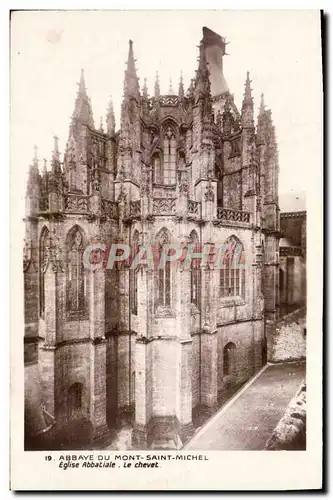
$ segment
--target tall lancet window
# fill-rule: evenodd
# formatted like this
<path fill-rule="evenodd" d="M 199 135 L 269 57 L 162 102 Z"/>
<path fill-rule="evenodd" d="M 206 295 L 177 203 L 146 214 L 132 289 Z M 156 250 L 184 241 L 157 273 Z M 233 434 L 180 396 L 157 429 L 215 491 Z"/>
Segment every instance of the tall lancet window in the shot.
<path fill-rule="evenodd" d="M 230 236 L 224 244 L 220 272 L 220 297 L 240 297 L 245 299 L 245 254 L 243 244 L 234 236 Z"/>
<path fill-rule="evenodd" d="M 161 161 L 159 154 L 156 154 L 153 158 L 154 179 L 154 182 L 158 184 L 162 184 L 163 182 L 163 171 Z"/>
<path fill-rule="evenodd" d="M 195 305 L 199 310 L 200 304 L 200 296 L 201 278 L 200 259 L 192 259 L 191 262 L 190 274 L 191 276 L 191 285 L 190 289 L 191 299 L 191 303 Z M 191 232 L 189 244 L 192 245 L 192 253 L 200 253 L 198 234 L 194 231 Z"/>
<path fill-rule="evenodd" d="M 170 243 L 170 239 L 169 234 L 165 228 L 159 234 L 157 240 L 157 249 L 155 263 L 155 309 L 167 309 L 171 307 L 171 266 L 169 261 L 163 262 L 161 261 L 161 257 L 165 250 L 164 246 Z"/>
<path fill-rule="evenodd" d="M 163 173 L 163 183 L 166 185 L 174 185 L 176 182 L 176 139 L 170 126 L 169 126 L 166 131 L 164 136 L 163 145 L 164 164 Z"/>
<path fill-rule="evenodd" d="M 47 266 L 48 260 L 49 231 L 45 226 L 42 231 L 40 240 L 39 257 L 39 298 L 40 316 L 44 318 L 45 310 L 45 274 Z"/>
<path fill-rule="evenodd" d="M 84 246 L 83 235 L 81 231 L 78 227 L 75 227 L 68 236 L 67 245 L 68 250 L 67 267 L 67 311 L 74 313 L 78 313 L 84 311 L 85 307 L 86 285 L 83 260 Z"/>

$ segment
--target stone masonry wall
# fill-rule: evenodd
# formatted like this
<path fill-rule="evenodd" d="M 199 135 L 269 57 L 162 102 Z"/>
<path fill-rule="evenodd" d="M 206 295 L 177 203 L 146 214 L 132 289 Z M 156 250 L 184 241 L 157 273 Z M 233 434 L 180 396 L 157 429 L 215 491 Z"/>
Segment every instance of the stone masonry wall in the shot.
<path fill-rule="evenodd" d="M 282 318 L 271 330 L 268 336 L 268 361 L 273 362 L 297 360 L 305 359 L 306 355 L 306 308 L 303 307 Z"/>

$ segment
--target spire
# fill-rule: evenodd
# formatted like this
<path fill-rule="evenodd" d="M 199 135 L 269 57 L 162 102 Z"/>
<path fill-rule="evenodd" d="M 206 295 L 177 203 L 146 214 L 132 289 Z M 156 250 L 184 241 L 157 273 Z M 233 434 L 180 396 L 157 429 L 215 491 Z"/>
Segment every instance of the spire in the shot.
<path fill-rule="evenodd" d="M 112 100 L 110 97 L 106 120 L 107 124 L 107 134 L 110 135 L 114 135 L 115 131 L 115 119 Z"/>
<path fill-rule="evenodd" d="M 125 72 L 124 87 L 124 96 L 132 96 L 137 97 L 140 92 L 139 87 L 139 83 L 138 78 L 136 72 L 134 55 L 133 50 L 133 44 L 132 40 L 129 40 L 129 49 L 127 63 L 127 68 Z"/>
<path fill-rule="evenodd" d="M 175 95 L 175 93 L 172 86 L 172 80 L 170 76 L 169 81 L 168 95 Z"/>
<path fill-rule="evenodd" d="M 94 128 L 93 116 L 91 106 L 90 100 L 87 94 L 85 85 L 84 72 L 82 68 L 81 71 L 80 80 L 78 86 L 78 91 L 75 103 L 75 106 L 73 115 L 73 119 L 83 124 L 87 125 L 91 128 Z"/>
<path fill-rule="evenodd" d="M 147 78 L 144 78 L 144 86 L 143 84 L 142 94 L 145 99 L 148 99 L 148 95 L 147 82 Z"/>
<path fill-rule="evenodd" d="M 251 82 L 249 74 L 249 71 L 247 71 L 247 76 L 245 84 L 245 88 L 244 97 L 242 105 L 242 111 L 241 115 L 242 119 L 242 123 L 243 127 L 253 127 L 254 125 L 254 115 L 252 94 L 251 85 L 250 87 Z"/>
<path fill-rule="evenodd" d="M 160 91 L 159 78 L 158 72 L 156 72 L 156 76 L 154 88 L 154 95 L 155 99 L 159 99 L 160 95 Z"/>
<path fill-rule="evenodd" d="M 184 97 L 184 91 L 183 76 L 181 71 L 180 78 L 178 91 L 178 95 L 180 99 L 183 99 Z"/>

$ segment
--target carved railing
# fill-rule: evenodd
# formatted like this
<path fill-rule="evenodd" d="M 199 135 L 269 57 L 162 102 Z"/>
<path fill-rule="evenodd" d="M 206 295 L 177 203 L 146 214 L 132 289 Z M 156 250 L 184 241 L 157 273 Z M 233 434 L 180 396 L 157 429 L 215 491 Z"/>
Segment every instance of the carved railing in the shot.
<path fill-rule="evenodd" d="M 174 95 L 162 95 L 161 97 L 160 95 L 159 101 L 161 106 L 176 106 L 179 104 L 179 100 L 178 96 Z"/>
<path fill-rule="evenodd" d="M 167 215 L 174 214 L 176 210 L 176 199 L 174 198 L 153 198 L 153 215 Z"/>
<path fill-rule="evenodd" d="M 135 201 L 131 201 L 130 206 L 130 215 L 135 217 L 141 215 L 141 200 L 137 200 Z"/>
<path fill-rule="evenodd" d="M 250 212 L 249 212 L 238 210 L 227 208 L 218 207 L 217 210 L 217 219 L 222 221 L 235 222 L 250 223 Z"/>
<path fill-rule="evenodd" d="M 201 203 L 197 201 L 193 200 L 188 200 L 188 213 L 191 215 L 201 216 Z"/>
<path fill-rule="evenodd" d="M 68 211 L 78 213 L 87 213 L 89 210 L 89 196 L 73 194 L 66 194 L 65 197 L 65 211 Z"/>
<path fill-rule="evenodd" d="M 102 215 L 107 216 L 105 217 L 116 219 L 118 216 L 118 206 L 117 202 L 109 200 L 103 199 L 102 200 L 101 205 L 101 209 Z"/>

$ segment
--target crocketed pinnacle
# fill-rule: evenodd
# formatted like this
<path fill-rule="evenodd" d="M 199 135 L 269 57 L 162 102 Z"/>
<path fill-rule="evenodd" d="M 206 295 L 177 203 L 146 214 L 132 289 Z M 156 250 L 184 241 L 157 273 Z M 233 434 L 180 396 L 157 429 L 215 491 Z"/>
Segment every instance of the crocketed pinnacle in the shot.
<path fill-rule="evenodd" d="M 184 96 L 184 91 L 183 76 L 181 71 L 180 78 L 178 91 L 178 95 L 181 100 Z"/>
<path fill-rule="evenodd" d="M 79 87 L 75 103 L 75 106 L 73 115 L 73 119 L 76 121 L 89 126 L 90 128 L 94 128 L 93 115 L 90 100 L 87 94 L 86 89 L 83 69 L 81 69 L 80 81 L 78 85 Z"/>
<path fill-rule="evenodd" d="M 156 74 L 154 89 L 154 95 L 155 99 L 159 99 L 160 95 L 160 91 L 159 76 L 157 71 Z"/>
<path fill-rule="evenodd" d="M 170 76 L 169 82 L 168 95 L 174 95 L 175 93 L 172 86 L 172 80 Z"/>
<path fill-rule="evenodd" d="M 264 94 L 262 92 L 261 96 L 260 105 L 259 111 L 259 115 L 260 115 L 264 114 L 265 110 L 264 98 Z"/>
<path fill-rule="evenodd" d="M 143 98 L 148 99 L 148 93 L 147 82 L 147 78 L 144 78 L 144 84 L 142 90 L 142 94 Z"/>
<path fill-rule="evenodd" d="M 39 181 L 38 155 L 37 146 L 34 146 L 34 154 L 32 162 L 30 165 L 29 169 L 27 185 L 26 192 L 26 196 L 29 197 L 34 196 L 34 194 L 38 185 Z"/>
<path fill-rule="evenodd" d="M 103 122 L 103 118 L 101 115 L 100 120 L 100 122 L 99 131 L 103 133 L 104 133 Z"/>
<path fill-rule="evenodd" d="M 127 68 L 125 72 L 124 87 L 124 93 L 125 97 L 131 96 L 138 97 L 140 93 L 139 87 L 139 83 L 137 75 L 135 66 L 135 62 L 133 48 L 133 44 L 132 40 L 129 40 L 129 49 L 127 63 Z"/>
<path fill-rule="evenodd" d="M 242 105 L 242 113 L 241 118 L 243 127 L 254 127 L 254 114 L 252 94 L 251 85 L 250 87 L 251 82 L 250 78 L 249 71 L 247 71 L 247 75 L 245 83 L 245 88 L 244 97 Z"/>
<path fill-rule="evenodd" d="M 107 125 L 107 134 L 109 135 L 113 135 L 115 132 L 115 117 L 114 112 L 112 99 L 110 97 L 106 119 Z"/>

